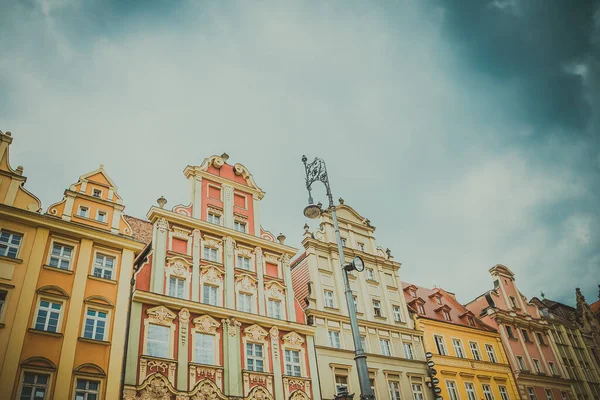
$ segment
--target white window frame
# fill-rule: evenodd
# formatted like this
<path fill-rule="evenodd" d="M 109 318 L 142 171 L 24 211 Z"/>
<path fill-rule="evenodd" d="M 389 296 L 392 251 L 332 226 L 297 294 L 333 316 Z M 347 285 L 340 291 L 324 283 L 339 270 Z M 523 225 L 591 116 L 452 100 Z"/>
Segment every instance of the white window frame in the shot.
<path fill-rule="evenodd" d="M 268 300 L 267 298 L 267 315 L 272 318 L 278 319 L 282 319 L 282 301 L 277 299 L 273 299 L 269 298 Z M 275 307 L 276 305 L 276 308 L 272 308 Z"/>
<path fill-rule="evenodd" d="M 223 215 L 214 212 L 208 211 L 207 214 L 207 222 L 211 223 L 215 225 L 221 226 L 222 216 Z"/>
<path fill-rule="evenodd" d="M 549 361 L 548 364 L 550 373 L 554 376 L 558 375 L 555 368 L 555 364 L 551 361 Z"/>
<path fill-rule="evenodd" d="M 507 387 L 502 385 L 498 385 L 498 389 L 501 397 L 501 400 L 510 400 L 510 397 L 508 393 Z"/>
<path fill-rule="evenodd" d="M 219 249 L 211 246 L 204 246 L 203 248 L 203 252 L 202 259 L 207 260 L 213 262 L 219 262 Z M 213 260 L 213 256 L 214 254 L 214 258 Z"/>
<path fill-rule="evenodd" d="M 35 388 L 44 388 L 44 400 L 49 399 L 50 385 L 52 378 L 52 374 L 48 372 L 44 372 L 36 370 L 28 369 L 24 369 L 21 374 L 19 385 L 19 392 L 18 390 L 19 400 L 22 396 L 22 392 L 24 387 L 32 387 L 33 389 L 31 394 L 28 400 L 35 400 Z M 33 383 L 24 383 L 26 373 L 33 374 L 36 376 Z M 37 376 L 41 375 L 47 377 L 46 384 L 41 384 L 37 383 Z"/>
<path fill-rule="evenodd" d="M 463 345 L 461 339 L 456 338 L 452 338 L 453 347 L 456 355 L 459 358 L 466 358 L 466 356 Z"/>
<path fill-rule="evenodd" d="M 253 301 L 254 297 L 253 294 L 244 292 L 238 292 L 237 295 L 237 310 L 240 311 L 248 313 L 252 313 L 253 309 Z M 245 298 L 244 302 L 240 301 Z M 246 304 L 246 300 L 247 298 L 247 302 Z"/>
<path fill-rule="evenodd" d="M 90 207 L 88 206 L 83 205 L 79 205 L 76 216 L 83 218 L 89 218 L 90 212 Z M 83 213 L 81 212 L 84 211 Z"/>
<path fill-rule="evenodd" d="M 491 385 L 489 384 L 482 383 L 482 388 L 484 395 L 485 400 L 494 400 L 494 396 L 493 394 Z"/>
<path fill-rule="evenodd" d="M 251 271 L 255 270 L 252 267 L 252 262 L 251 264 L 252 259 L 249 257 L 243 256 L 245 255 L 238 254 L 237 256 L 236 263 L 236 267 L 243 270 L 247 271 Z M 245 264 L 247 264 L 247 268 L 245 268 Z"/>
<path fill-rule="evenodd" d="M 473 382 L 464 382 L 465 387 L 465 391 L 467 394 L 467 400 L 477 400 L 477 394 L 475 386 Z"/>
<path fill-rule="evenodd" d="M 439 355 L 446 356 L 449 354 L 445 345 L 445 340 L 443 336 L 441 335 L 434 335 L 434 341 Z"/>
<path fill-rule="evenodd" d="M 110 311 L 102 308 L 96 307 L 92 307 L 86 306 L 82 326 L 81 337 L 92 340 L 107 341 L 108 337 L 110 317 Z M 86 337 L 86 328 L 88 319 L 92 319 L 93 323 L 92 337 Z M 96 338 L 97 329 L 98 329 L 99 322 L 104 322 L 104 331 L 100 339 Z M 88 316 L 88 311 L 92 311 L 97 314 L 94 316 Z M 97 313 L 104 313 L 106 314 L 105 318 L 100 318 Z"/>
<path fill-rule="evenodd" d="M 64 315 L 65 301 L 61 300 L 51 297 L 43 296 L 39 296 L 36 307 L 36 312 L 32 322 L 32 328 L 36 330 L 41 330 L 49 332 L 62 333 L 62 323 Z M 50 331 L 47 329 L 49 324 L 49 312 L 56 312 L 56 309 L 52 309 L 51 304 L 59 304 L 60 308 L 58 311 L 58 319 L 57 324 L 56 331 Z M 41 302 L 48 302 L 49 306 L 44 308 L 47 314 L 44 323 L 44 329 L 36 329 L 37 321 L 39 314 L 42 309 Z"/>
<path fill-rule="evenodd" d="M 328 334 L 329 346 L 333 348 L 342 348 L 341 345 L 340 331 L 336 330 L 328 330 Z"/>
<path fill-rule="evenodd" d="M 400 306 L 394 305 L 391 307 L 393 308 L 394 320 L 396 322 L 402 322 L 402 314 Z"/>
<path fill-rule="evenodd" d="M 216 365 L 215 361 L 216 349 L 217 338 L 215 334 L 208 333 L 195 331 L 193 333 L 194 337 L 193 350 L 193 358 L 195 363 L 207 365 Z M 200 337 L 204 338 L 205 337 L 210 338 L 212 342 L 210 347 L 203 347 L 201 346 L 207 343 L 200 339 Z M 203 362 L 207 360 L 202 358 L 202 356 L 209 356 L 210 362 Z M 199 358 L 199 354 L 202 355 Z"/>
<path fill-rule="evenodd" d="M 425 310 L 423 304 L 419 303 L 417 303 L 417 310 L 418 314 L 425 315 Z"/>
<path fill-rule="evenodd" d="M 335 374 L 334 375 L 334 383 L 335 391 L 336 395 L 340 393 L 340 390 L 343 386 L 349 392 L 350 392 L 349 379 L 348 374 L 341 373 L 337 373 Z M 338 382 L 338 377 L 343 378 L 344 378 L 345 382 L 346 383 L 342 383 Z"/>
<path fill-rule="evenodd" d="M 92 264 L 92 271 L 91 275 L 97 278 L 103 279 L 114 280 L 115 275 L 118 264 L 118 258 L 114 255 L 110 254 L 100 251 L 95 251 Z M 113 263 L 112 268 L 108 268 L 106 261 L 109 257 L 113 259 Z M 98 257 L 105 257 L 101 265 L 96 264 Z M 106 271 L 110 271 L 111 273 L 109 278 L 104 276 Z M 100 277 L 96 273 L 96 268 L 98 268 L 100 272 Z"/>
<path fill-rule="evenodd" d="M 460 397 L 457 388 L 456 381 L 452 380 L 446 380 L 446 386 L 449 396 L 449 400 L 460 400 Z"/>
<path fill-rule="evenodd" d="M 63 270 L 71 270 L 71 263 L 73 259 L 75 252 L 75 246 L 72 244 L 67 244 L 61 241 L 52 240 L 48 256 L 47 265 L 51 267 L 56 268 Z M 71 251 L 70 257 L 64 256 L 64 250 L 68 247 Z M 54 254 L 54 247 L 60 247 L 59 254 L 57 255 Z M 61 266 L 62 262 L 67 262 L 66 269 Z M 56 258 L 57 262 L 56 265 L 52 265 L 52 260 Z"/>
<path fill-rule="evenodd" d="M 244 351 L 246 359 L 246 369 L 250 371 L 259 372 L 267 372 L 265 355 L 266 347 L 263 343 L 247 342 L 244 345 Z M 262 367 L 259 371 L 256 366 L 257 365 L 253 365 L 252 370 L 250 367 L 250 360 L 253 360 L 253 364 L 257 364 L 256 361 L 261 361 Z M 262 356 L 255 355 L 257 347 L 260 347 Z M 250 355 L 249 352 L 248 346 L 252 346 L 252 351 Z"/>
<path fill-rule="evenodd" d="M 497 363 L 497 360 L 493 346 L 494 345 L 489 344 L 485 344 L 485 347 L 488 358 L 490 362 Z"/>
<path fill-rule="evenodd" d="M 323 291 L 324 307 L 329 308 L 335 308 L 335 303 L 333 290 L 325 289 Z"/>
<path fill-rule="evenodd" d="M 447 321 L 451 321 L 451 316 L 449 312 L 450 311 L 444 310 L 442 310 L 443 315 L 445 320 Z"/>
<path fill-rule="evenodd" d="M 233 226 L 235 231 L 242 233 L 247 233 L 247 223 L 245 222 L 238 221 L 234 221 L 234 225 Z"/>
<path fill-rule="evenodd" d="M 96 221 L 102 223 L 107 223 L 108 221 L 108 212 L 104 210 L 97 210 L 96 215 Z M 102 220 L 100 219 L 100 215 L 104 215 L 104 219 Z"/>
<path fill-rule="evenodd" d="M 553 400 L 552 391 L 551 389 L 545 389 L 545 393 L 547 400 Z"/>
<path fill-rule="evenodd" d="M 528 370 L 524 357 L 520 355 L 516 355 L 516 357 L 517 363 L 521 371 L 525 371 Z"/>
<path fill-rule="evenodd" d="M 19 255 L 21 247 L 23 243 L 24 237 L 23 233 L 16 232 L 2 229 L 0 230 L 0 234 L 8 234 L 8 242 L 0 242 L 0 244 L 3 248 L 0 249 L 0 256 L 15 259 L 19 259 Z M 8 255 L 11 249 L 17 249 L 14 257 Z M 15 245 L 12 242 L 15 237 L 19 237 L 19 244 Z"/>
<path fill-rule="evenodd" d="M 0 298 L 0 323 L 2 323 L 4 319 L 5 310 L 7 305 L 10 293 L 8 289 L 0 287 L 0 294 L 3 293 L 5 294 L 3 299 Z"/>
<path fill-rule="evenodd" d="M 413 400 L 424 400 L 423 387 L 424 386 L 420 383 L 411 382 L 411 387 L 413 396 Z"/>
<path fill-rule="evenodd" d="M 414 350 L 412 344 L 412 343 L 407 342 L 403 342 L 403 347 L 406 360 L 407 359 L 414 360 Z"/>
<path fill-rule="evenodd" d="M 183 278 L 171 275 L 167 279 L 168 287 L 168 296 L 182 299 L 187 299 L 186 293 L 186 289 L 187 279 Z M 172 287 L 171 282 L 175 282 L 175 292 L 177 293 L 172 293 Z"/>
<path fill-rule="evenodd" d="M 367 280 L 376 281 L 375 276 L 374 269 L 370 268 L 366 268 L 366 278 Z"/>
<path fill-rule="evenodd" d="M 373 309 L 373 313 L 374 317 L 384 318 L 382 309 L 381 302 L 380 300 L 372 300 Z"/>
<path fill-rule="evenodd" d="M 401 395 L 400 382 L 396 380 L 388 380 L 388 387 L 390 398 L 390 400 L 401 400 Z"/>
<path fill-rule="evenodd" d="M 537 400 L 535 392 L 535 389 L 531 387 L 527 387 L 527 392 L 529 400 Z"/>
<path fill-rule="evenodd" d="M 144 354 L 153 357 L 164 358 L 173 359 L 173 327 L 168 327 L 170 326 L 148 323 L 146 327 L 145 340 L 145 350 Z M 168 332 L 167 343 L 167 349 L 166 347 L 167 356 L 166 357 L 162 355 L 150 354 L 149 346 L 148 345 L 150 341 L 149 337 L 150 332 L 152 328 L 157 328 L 164 329 Z M 164 343 L 162 342 L 154 341 L 157 343 Z"/>
<path fill-rule="evenodd" d="M 301 350 L 295 349 L 284 349 L 284 367 L 285 375 L 289 376 L 302 377 L 302 357 L 301 359 L 302 354 Z M 293 356 L 295 353 L 298 357 L 298 361 L 294 361 Z M 297 368 L 297 374 L 294 369 Z"/>
<path fill-rule="evenodd" d="M 469 341 L 469 346 L 473 357 L 476 361 L 480 361 L 482 360 L 481 355 L 481 353 L 478 346 L 478 343 L 474 341 Z"/>
<path fill-rule="evenodd" d="M 92 197 L 96 198 L 100 198 L 101 200 L 103 192 L 102 189 L 94 188 L 92 188 Z M 96 194 L 95 195 L 96 191 L 100 194 L 97 197 Z"/>
<path fill-rule="evenodd" d="M 88 395 L 92 394 L 96 395 L 96 399 L 101 399 L 101 386 L 102 382 L 97 379 L 92 379 L 86 378 L 76 377 L 74 387 L 74 396 L 75 400 L 78 400 L 77 394 L 83 394 L 83 400 L 88 400 Z M 86 381 L 85 389 L 78 389 L 77 386 L 78 381 Z M 98 384 L 97 390 L 89 389 L 89 382 L 94 382 Z"/>
<path fill-rule="evenodd" d="M 202 287 L 202 292 L 201 303 L 215 306 L 219 306 L 219 287 L 217 286 L 206 283 L 203 283 Z M 214 289 L 214 303 L 210 301 L 212 298 L 211 294 L 213 289 Z M 204 301 L 207 295 L 205 294 L 209 291 L 208 298 L 209 302 Z M 208 290 L 206 289 L 209 288 Z"/>
<path fill-rule="evenodd" d="M 535 369 L 537 373 L 543 373 L 542 367 L 540 361 L 537 359 L 532 359 L 534 366 Z"/>
<path fill-rule="evenodd" d="M 381 339 L 380 337 L 380 346 L 381 354 L 385 356 L 392 356 L 392 348 L 391 343 L 389 339 Z"/>

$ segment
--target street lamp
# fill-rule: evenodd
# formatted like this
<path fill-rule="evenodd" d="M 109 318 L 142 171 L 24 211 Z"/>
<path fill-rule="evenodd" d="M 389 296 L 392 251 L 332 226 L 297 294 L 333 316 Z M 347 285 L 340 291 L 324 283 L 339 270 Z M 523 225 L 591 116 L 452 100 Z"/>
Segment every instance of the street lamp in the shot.
<path fill-rule="evenodd" d="M 355 359 L 358 375 L 361 394 L 360 400 L 374 400 L 375 398 L 371 388 L 366 359 L 366 355 L 361 343 L 356 313 L 351 288 L 349 283 L 348 272 L 354 270 L 360 272 L 364 270 L 364 263 L 360 257 L 355 257 L 351 263 L 346 264 L 344 254 L 335 207 L 324 160 L 316 157 L 313 162 L 307 164 L 307 158 L 304 154 L 301 161 L 304 163 L 306 176 L 306 187 L 309 194 L 308 205 L 304 210 L 304 214 L 307 218 L 314 219 L 319 217 L 323 211 L 322 211 L 320 203 L 315 206 L 311 193 L 313 183 L 320 180 L 325 186 L 333 221 L 335 234 L 345 288 L 345 293 L 355 350 Z"/>

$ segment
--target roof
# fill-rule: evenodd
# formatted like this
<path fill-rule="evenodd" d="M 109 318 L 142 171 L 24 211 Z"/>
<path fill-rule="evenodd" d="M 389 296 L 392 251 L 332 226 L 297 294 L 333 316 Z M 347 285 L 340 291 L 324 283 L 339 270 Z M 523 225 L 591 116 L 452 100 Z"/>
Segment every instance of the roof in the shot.
<path fill-rule="evenodd" d="M 425 311 L 425 315 L 419 314 L 422 317 L 462 326 L 479 329 L 496 333 L 495 329 L 484 323 L 465 307 L 457 301 L 453 294 L 441 288 L 437 288 L 431 289 L 422 287 L 406 282 L 402 282 L 404 293 L 408 306 L 415 312 L 417 311 L 416 303 L 421 303 Z M 446 310 L 449 312 L 451 320 L 447 321 L 441 311 Z M 467 316 L 472 316 L 476 326 L 470 326 Z M 410 289 L 415 290 L 416 297 L 411 296 Z M 442 304 L 438 303 L 437 298 L 439 298 Z"/>
<path fill-rule="evenodd" d="M 600 311 L 600 300 L 597 301 L 591 304 L 590 305 L 591 310 L 595 313 L 599 313 Z"/>
<path fill-rule="evenodd" d="M 135 217 L 127 215 L 124 215 L 125 220 L 128 222 L 132 229 L 132 235 L 134 239 L 141 241 L 146 244 L 150 243 L 152 241 L 153 227 L 152 223 L 146 220 L 139 219 Z"/>

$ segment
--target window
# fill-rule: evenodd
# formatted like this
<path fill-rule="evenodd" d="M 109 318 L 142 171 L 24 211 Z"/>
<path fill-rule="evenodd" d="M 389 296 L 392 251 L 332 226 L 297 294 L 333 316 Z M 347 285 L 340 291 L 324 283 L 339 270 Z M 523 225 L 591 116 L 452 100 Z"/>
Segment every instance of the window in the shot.
<path fill-rule="evenodd" d="M 439 354 L 442 355 L 447 355 L 447 353 L 443 339 L 443 337 L 435 335 L 434 338 L 437 348 Z"/>
<path fill-rule="evenodd" d="M 469 342 L 470 348 L 474 359 L 479 361 L 481 358 L 477 343 L 475 342 Z"/>
<path fill-rule="evenodd" d="M 215 364 L 214 363 L 215 341 L 215 337 L 216 336 L 202 333 L 195 333 L 194 362 L 202 364 L 211 365 Z"/>
<path fill-rule="evenodd" d="M 241 269 L 248 270 L 248 271 L 251 270 L 250 263 L 250 258 L 238 255 L 237 258 L 237 267 Z"/>
<path fill-rule="evenodd" d="M 215 286 L 204 284 L 203 287 L 203 303 L 215 306 L 217 305 L 217 287 Z"/>
<path fill-rule="evenodd" d="M 238 310 L 243 312 L 250 313 L 252 312 L 252 295 L 244 293 L 238 293 Z"/>
<path fill-rule="evenodd" d="M 457 392 L 456 385 L 454 381 L 446 381 L 446 384 L 450 400 L 459 400 L 458 394 Z"/>
<path fill-rule="evenodd" d="M 525 362 L 523 357 L 521 356 L 516 356 L 517 360 L 520 370 L 527 370 Z"/>
<path fill-rule="evenodd" d="M 412 345 L 411 343 L 404 342 L 403 344 L 405 355 L 406 358 L 412 360 L 414 359 L 414 355 Z"/>
<path fill-rule="evenodd" d="M 534 366 L 537 373 L 543 373 L 542 368 L 541 370 L 541 365 L 538 359 L 533 359 Z"/>
<path fill-rule="evenodd" d="M 249 371 L 264 372 L 263 346 L 261 344 L 251 343 L 247 343 L 246 346 L 247 368 Z"/>
<path fill-rule="evenodd" d="M 204 259 L 206 259 L 210 261 L 217 262 L 218 260 L 218 252 L 216 248 L 206 247 L 204 247 Z"/>
<path fill-rule="evenodd" d="M 94 276 L 106 279 L 112 279 L 115 259 L 112 257 L 100 254 L 97 254 L 95 259 L 94 266 L 93 274 Z"/>
<path fill-rule="evenodd" d="M 550 373 L 551 371 L 551 374 L 555 376 L 558 375 L 556 372 L 555 366 L 553 362 L 548 362 Z"/>
<path fill-rule="evenodd" d="M 412 298 L 416 298 L 417 296 L 417 294 L 415 290 L 410 290 L 410 294 Z"/>
<path fill-rule="evenodd" d="M 513 308 L 518 308 L 515 297 L 511 296 L 510 297 L 511 304 Z"/>
<path fill-rule="evenodd" d="M 107 213 L 104 211 L 99 211 L 97 212 L 97 216 L 96 218 L 98 222 L 102 222 L 102 223 L 106 222 L 107 217 Z"/>
<path fill-rule="evenodd" d="M 21 385 L 20 400 L 46 400 L 46 393 L 48 388 L 49 378 L 48 374 L 37 373 L 25 371 L 23 377 L 23 381 Z"/>
<path fill-rule="evenodd" d="M 17 257 L 22 239 L 22 235 L 21 234 L 9 232 L 2 230 L 0 233 L 0 256 L 3 256 L 11 258 L 17 258 Z"/>
<path fill-rule="evenodd" d="M 413 400 L 424 400 L 423 390 L 422 389 L 422 385 L 413 383 L 411 386 L 412 386 Z"/>
<path fill-rule="evenodd" d="M 475 326 L 475 321 L 473 317 L 472 316 L 468 316 L 468 322 L 470 326 Z"/>
<path fill-rule="evenodd" d="M 453 345 L 455 352 L 456 356 L 460 358 L 465 358 L 464 350 L 462 344 L 462 342 L 458 339 L 452 339 Z"/>
<path fill-rule="evenodd" d="M 366 276 L 367 280 L 370 280 L 375 281 L 374 270 L 370 268 L 367 268 L 366 271 Z"/>
<path fill-rule="evenodd" d="M 99 395 L 99 382 L 91 380 L 83 379 L 77 379 L 76 385 L 75 396 L 75 400 L 97 400 Z"/>
<path fill-rule="evenodd" d="M 473 383 L 467 382 L 465 384 L 466 393 L 467 393 L 468 400 L 477 400 L 476 397 L 475 389 Z"/>
<path fill-rule="evenodd" d="M 441 297 L 437 296 L 436 295 L 435 300 L 438 305 L 442 305 L 442 302 Z"/>
<path fill-rule="evenodd" d="M 536 397 L 534 389 L 530 387 L 528 387 L 527 390 L 528 390 L 528 394 L 529 400 L 536 400 Z"/>
<path fill-rule="evenodd" d="M 566 392 L 562 391 L 561 392 L 561 396 L 562 400 L 568 400 L 568 397 Z"/>
<path fill-rule="evenodd" d="M 220 215 L 215 214 L 211 213 L 208 213 L 207 221 L 210 223 L 217 224 L 215 225 L 220 225 L 221 219 Z"/>
<path fill-rule="evenodd" d="M 49 261 L 50 266 L 66 270 L 70 269 L 69 268 L 72 255 L 73 247 L 64 245 L 58 243 L 54 243 L 52 248 L 51 255 Z"/>
<path fill-rule="evenodd" d="M 521 330 L 521 331 L 525 341 L 528 342 L 530 341 L 529 334 L 528 336 L 528 331 L 524 329 Z"/>
<path fill-rule="evenodd" d="M 544 345 L 545 345 L 545 343 L 543 335 L 541 332 L 536 332 L 536 335 L 538 339 L 539 344 Z"/>
<path fill-rule="evenodd" d="M 336 394 L 339 394 L 348 393 L 348 383 L 347 376 L 345 375 L 339 375 L 335 374 L 335 380 Z"/>
<path fill-rule="evenodd" d="M 494 399 L 490 385 L 486 384 L 482 384 L 483 392 L 484 392 L 485 400 L 492 400 Z"/>
<path fill-rule="evenodd" d="M 508 389 L 504 386 L 498 386 L 499 391 L 501 396 L 501 400 L 510 400 L 507 390 Z"/>
<path fill-rule="evenodd" d="M 150 324 L 148 326 L 147 351 L 147 355 L 164 358 L 169 358 L 169 343 L 170 327 L 162 326 Z"/>
<path fill-rule="evenodd" d="M 330 308 L 334 308 L 333 292 L 328 290 L 324 290 L 324 306 Z"/>
<path fill-rule="evenodd" d="M 57 332 L 61 313 L 62 304 L 58 302 L 54 302 L 46 300 L 41 300 L 38 308 L 35 326 L 35 330 L 40 330 L 52 332 Z"/>
<path fill-rule="evenodd" d="M 393 309 L 394 321 L 399 322 L 403 321 L 402 320 L 401 318 L 401 314 L 400 307 L 398 306 L 393 306 Z"/>
<path fill-rule="evenodd" d="M 549 389 L 545 389 L 545 393 L 547 398 L 547 400 L 553 400 L 552 393 L 553 392 Z"/>
<path fill-rule="evenodd" d="M 269 299 L 268 302 L 267 306 L 267 310 L 268 316 L 273 317 L 271 318 L 281 319 L 281 302 L 277 300 L 275 300 Z"/>
<path fill-rule="evenodd" d="M 361 335 L 360 337 L 360 341 L 362 349 L 366 351 L 367 344 L 366 343 L 366 337 Z"/>
<path fill-rule="evenodd" d="M 507 333 L 509 337 L 509 338 L 516 339 L 516 337 L 515 337 L 511 327 L 507 325 L 506 328 Z"/>
<path fill-rule="evenodd" d="M 289 350 L 285 349 L 285 374 L 289 376 L 301 376 L 300 352 L 296 350 Z"/>
<path fill-rule="evenodd" d="M 357 245 L 359 250 L 364 252 L 365 251 L 365 247 L 363 243 L 358 242 Z"/>
<path fill-rule="evenodd" d="M 342 244 L 345 248 L 346 246 L 346 238 L 341 238 Z"/>
<path fill-rule="evenodd" d="M 443 310 L 443 314 L 444 318 L 446 321 L 450 321 L 451 319 L 450 313 L 446 310 Z"/>
<path fill-rule="evenodd" d="M 373 299 L 373 303 L 374 315 L 376 317 L 382 317 L 381 305 L 380 301 L 374 300 Z"/>
<path fill-rule="evenodd" d="M 89 208 L 84 206 L 80 206 L 78 210 L 78 216 L 86 218 L 89 216 Z"/>
<path fill-rule="evenodd" d="M 330 331 L 332 330 L 328 331 L 329 343 L 331 347 L 337 348 L 341 348 L 340 341 L 340 335 L 339 331 Z"/>
<path fill-rule="evenodd" d="M 418 313 L 423 315 L 425 314 L 425 310 L 423 305 L 421 304 L 417 304 L 417 309 Z"/>
<path fill-rule="evenodd" d="M 86 317 L 84 331 L 83 337 L 96 340 L 105 340 L 105 331 L 107 319 L 107 312 L 88 309 L 86 313 Z"/>
<path fill-rule="evenodd" d="M 2 319 L 2 317 L 5 306 L 8 293 L 6 290 L 0 290 L 0 322 Z"/>
<path fill-rule="evenodd" d="M 242 222 L 234 221 L 234 230 L 235 230 L 239 232 L 245 233 L 246 231 L 246 224 Z"/>
<path fill-rule="evenodd" d="M 372 378 L 368 379 L 370 380 L 370 385 L 371 391 L 374 395 L 376 393 L 375 384 L 375 380 Z"/>
<path fill-rule="evenodd" d="M 354 310 L 357 311 L 358 311 L 358 307 L 357 296 L 353 296 L 353 300 Z"/>
<path fill-rule="evenodd" d="M 184 290 L 186 280 L 174 277 L 170 277 L 169 280 L 169 296 L 176 297 L 182 299 L 184 298 Z"/>
<path fill-rule="evenodd" d="M 391 356 L 391 348 L 390 341 L 386 339 L 380 339 L 380 342 L 381 354 L 387 356 Z"/>
<path fill-rule="evenodd" d="M 493 347 L 492 345 L 486 344 L 485 346 L 487 355 L 490 362 L 497 363 Z"/>
<path fill-rule="evenodd" d="M 388 384 L 390 396 L 390 400 L 401 400 L 400 391 L 400 386 L 398 382 L 393 381 L 389 381 Z"/>
<path fill-rule="evenodd" d="M 99 189 L 93 189 L 92 193 L 93 197 L 100 198 L 101 198 L 102 191 Z"/>

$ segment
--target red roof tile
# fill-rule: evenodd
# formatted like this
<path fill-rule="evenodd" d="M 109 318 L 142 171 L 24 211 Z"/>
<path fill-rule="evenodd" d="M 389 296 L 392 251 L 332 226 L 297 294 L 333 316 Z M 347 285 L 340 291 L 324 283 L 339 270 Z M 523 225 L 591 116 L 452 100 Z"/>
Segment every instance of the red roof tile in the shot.
<path fill-rule="evenodd" d="M 124 215 L 125 220 L 128 222 L 132 229 L 132 235 L 134 239 L 139 240 L 147 244 L 152 241 L 152 230 L 153 224 L 146 220 L 142 220 L 128 215 Z"/>

